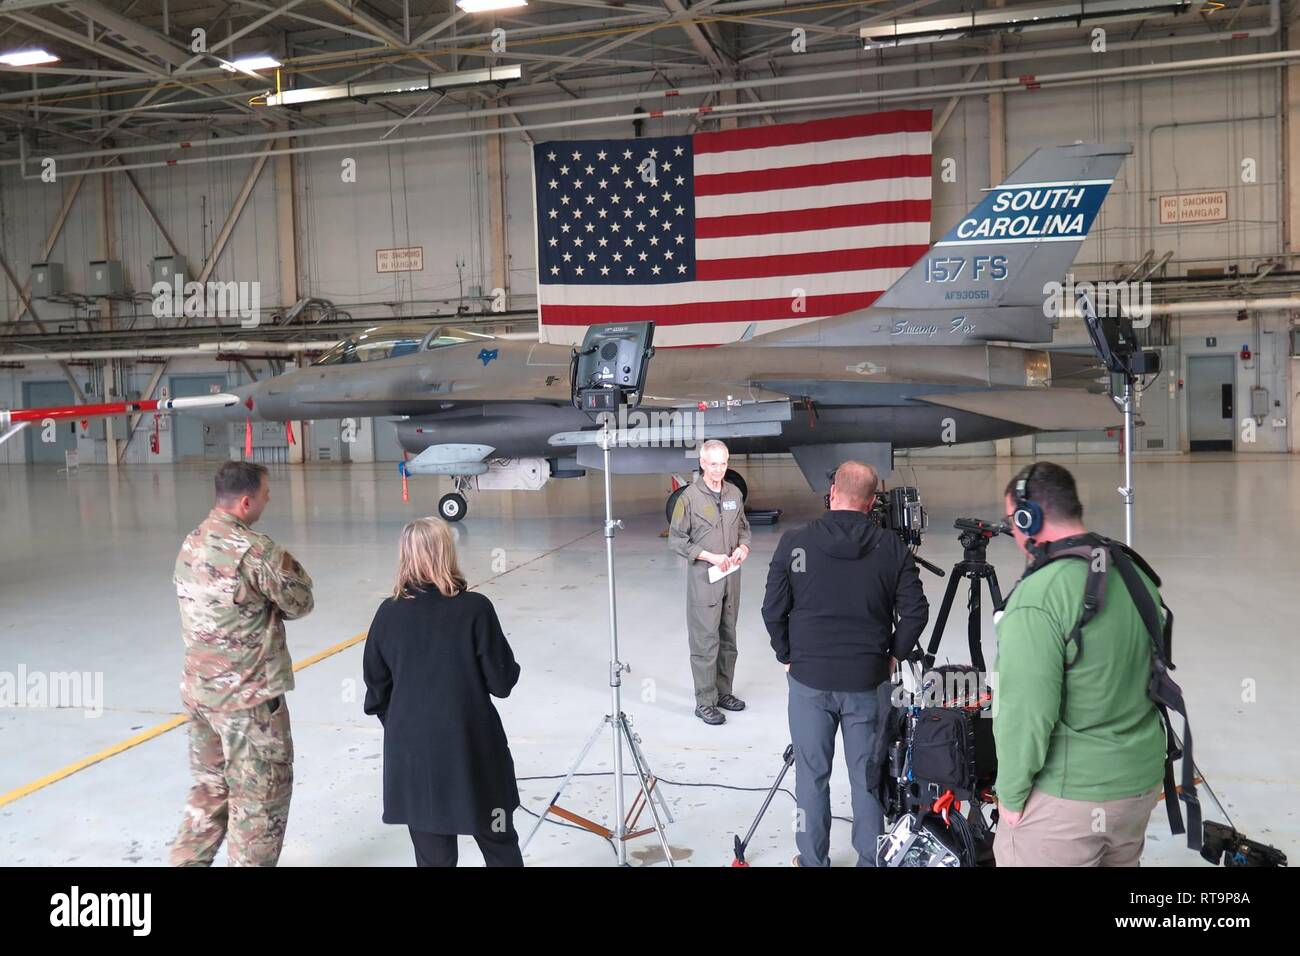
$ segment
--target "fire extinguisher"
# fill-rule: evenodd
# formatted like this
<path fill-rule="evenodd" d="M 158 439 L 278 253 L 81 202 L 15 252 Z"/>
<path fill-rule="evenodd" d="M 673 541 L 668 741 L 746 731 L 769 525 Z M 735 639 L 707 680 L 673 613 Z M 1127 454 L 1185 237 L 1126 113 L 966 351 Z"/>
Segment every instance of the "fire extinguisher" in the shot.
<path fill-rule="evenodd" d="M 156 455 L 160 453 L 160 415 L 156 414 L 153 416 L 154 422 L 154 427 L 149 439 L 150 449 L 151 453 Z"/>

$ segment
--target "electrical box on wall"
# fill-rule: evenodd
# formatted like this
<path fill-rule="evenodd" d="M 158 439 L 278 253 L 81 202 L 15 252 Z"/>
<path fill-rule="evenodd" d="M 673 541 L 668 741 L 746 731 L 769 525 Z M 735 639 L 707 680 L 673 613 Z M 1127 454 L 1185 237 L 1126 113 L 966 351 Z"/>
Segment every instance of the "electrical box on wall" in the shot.
<path fill-rule="evenodd" d="M 179 275 L 184 276 L 186 271 L 186 263 L 184 255 L 176 255 L 172 256 L 159 256 L 154 258 L 151 268 L 151 285 L 161 282 L 170 284 L 174 282 L 174 276 Z"/>
<path fill-rule="evenodd" d="M 114 260 L 99 260 L 90 262 L 85 293 L 91 296 L 112 296 L 122 294 L 125 290 L 122 267 L 120 261 Z"/>
<path fill-rule="evenodd" d="M 1290 329 L 1291 345 L 1290 352 L 1292 356 L 1300 356 L 1300 326 Z"/>
<path fill-rule="evenodd" d="M 31 290 L 33 298 L 42 299 L 63 294 L 64 290 L 64 284 L 63 263 L 34 263 L 31 269 Z"/>
<path fill-rule="evenodd" d="M 1264 417 L 1268 415 L 1270 410 L 1269 393 L 1267 388 L 1257 386 L 1251 388 L 1250 396 L 1251 402 L 1251 416 L 1261 421 Z"/>
<path fill-rule="evenodd" d="M 126 416 L 114 416 L 107 419 L 109 434 L 105 436 L 120 441 L 124 441 L 130 436 L 130 415 Z"/>

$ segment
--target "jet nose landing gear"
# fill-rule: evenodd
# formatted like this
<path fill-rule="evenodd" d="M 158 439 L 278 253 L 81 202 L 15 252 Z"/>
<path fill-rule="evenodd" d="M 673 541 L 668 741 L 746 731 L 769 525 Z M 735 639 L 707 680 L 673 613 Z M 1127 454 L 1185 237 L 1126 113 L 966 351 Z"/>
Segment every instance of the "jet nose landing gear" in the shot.
<path fill-rule="evenodd" d="M 438 504 L 438 514 L 445 520 L 449 522 L 458 522 L 464 517 L 467 511 L 467 502 L 464 496 L 455 492 L 443 495 Z"/>
<path fill-rule="evenodd" d="M 438 514 L 445 520 L 452 523 L 462 520 L 468 512 L 468 507 L 466 495 L 471 488 L 471 481 L 469 477 L 461 475 L 454 475 L 452 479 L 455 490 L 440 497 L 438 505 Z"/>
<path fill-rule="evenodd" d="M 468 511 L 466 494 L 471 488 L 470 478 L 463 475 L 451 475 L 455 491 L 442 496 L 439 501 L 437 511 L 438 515 L 448 522 L 458 522 L 464 518 Z M 407 462 L 398 462 L 398 471 L 401 476 L 403 502 L 409 501 L 408 479 L 411 475 L 419 473 L 409 468 Z"/>

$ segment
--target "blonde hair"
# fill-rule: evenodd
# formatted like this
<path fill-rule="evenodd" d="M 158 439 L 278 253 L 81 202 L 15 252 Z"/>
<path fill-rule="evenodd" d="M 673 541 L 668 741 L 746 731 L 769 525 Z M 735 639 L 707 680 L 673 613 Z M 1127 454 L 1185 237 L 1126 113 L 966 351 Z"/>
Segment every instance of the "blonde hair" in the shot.
<path fill-rule="evenodd" d="M 430 516 L 414 520 L 404 527 L 400 536 L 398 571 L 392 598 L 410 598 L 432 586 L 445 596 L 454 597 L 467 589 L 467 582 L 458 565 L 453 535 L 448 523 L 438 517 Z"/>

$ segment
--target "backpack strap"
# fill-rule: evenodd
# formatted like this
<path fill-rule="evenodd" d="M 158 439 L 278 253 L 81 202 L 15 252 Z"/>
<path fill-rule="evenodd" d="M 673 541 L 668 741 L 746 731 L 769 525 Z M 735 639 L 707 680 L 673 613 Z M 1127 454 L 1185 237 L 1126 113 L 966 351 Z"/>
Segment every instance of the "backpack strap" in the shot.
<path fill-rule="evenodd" d="M 1097 549 L 1107 550 L 1110 542 L 1098 535 L 1088 533 L 1058 540 L 1039 547 L 1035 552 L 1035 560 L 1029 572 L 1037 570 L 1052 561 L 1066 557 L 1075 557 L 1089 562 L 1089 572 L 1086 581 L 1081 614 L 1067 638 L 1067 644 L 1072 642 L 1077 646 L 1073 659 L 1067 659 L 1064 668 L 1066 672 L 1077 663 L 1082 653 L 1083 628 L 1094 619 L 1104 605 L 1107 574 L 1105 565 L 1100 571 L 1096 568 Z"/>
<path fill-rule="evenodd" d="M 1165 800 L 1172 833 L 1176 835 L 1185 833 L 1174 784 L 1173 761 L 1182 758 L 1182 799 L 1187 805 L 1187 842 L 1190 849 L 1200 851 L 1202 826 L 1199 801 L 1196 791 L 1192 736 L 1185 703 L 1181 689 L 1168 673 L 1171 668 L 1166 655 L 1172 621 L 1167 619 L 1165 629 L 1160 626 L 1156 606 L 1124 548 L 1111 548 L 1111 555 L 1148 632 L 1152 647 L 1152 672 L 1147 694 L 1157 706 L 1165 726 L 1167 739 L 1164 781 Z M 1170 708 L 1183 717 L 1183 746 L 1180 752 L 1169 713 Z"/>

